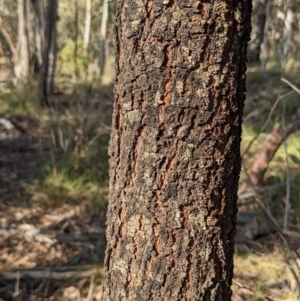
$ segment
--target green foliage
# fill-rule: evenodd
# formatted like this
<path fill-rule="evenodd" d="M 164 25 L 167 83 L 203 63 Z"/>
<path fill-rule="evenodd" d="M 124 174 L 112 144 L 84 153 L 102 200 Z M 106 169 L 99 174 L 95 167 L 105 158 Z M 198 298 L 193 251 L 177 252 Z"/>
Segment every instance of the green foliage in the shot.
<path fill-rule="evenodd" d="M 64 151 L 52 151 L 52 156 L 51 165 L 42 171 L 40 178 L 33 183 L 28 188 L 28 192 L 32 197 L 33 202 L 43 207 L 57 207 L 66 204 L 77 204 L 83 207 L 85 212 L 90 212 L 92 215 L 101 211 L 106 200 L 108 185 L 108 158 L 107 149 L 109 138 L 109 126 L 111 117 L 112 101 L 112 86 L 99 86 L 90 82 L 81 82 L 73 86 L 73 92 L 67 95 L 63 95 L 57 102 L 61 101 L 64 105 L 54 110 L 60 110 L 55 113 L 48 112 L 49 118 L 48 122 L 52 129 L 61 131 L 64 142 L 69 147 Z M 62 120 L 57 118 L 58 115 L 63 116 Z"/>
<path fill-rule="evenodd" d="M 84 40 L 80 39 L 77 42 L 77 46 L 76 46 L 76 42 L 69 40 L 66 45 L 62 48 L 58 55 L 57 60 L 58 58 L 58 66 L 61 66 L 61 68 L 65 76 L 69 76 L 71 77 L 74 73 L 76 68 L 81 71 L 86 70 L 89 64 L 89 58 L 88 53 L 84 50 L 83 49 L 83 41 Z M 76 47 L 77 47 L 77 54 L 76 58 L 74 58 L 75 48 Z"/>

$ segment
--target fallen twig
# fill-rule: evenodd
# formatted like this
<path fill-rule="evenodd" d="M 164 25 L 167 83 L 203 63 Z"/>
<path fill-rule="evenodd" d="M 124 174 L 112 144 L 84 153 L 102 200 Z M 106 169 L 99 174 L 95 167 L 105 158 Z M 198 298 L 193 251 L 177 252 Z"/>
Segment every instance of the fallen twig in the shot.
<path fill-rule="evenodd" d="M 300 94 L 300 89 L 299 89 L 293 84 L 291 82 L 284 78 L 281 78 L 280 80 L 285 83 L 287 84 L 295 91 L 299 94 Z"/>
<path fill-rule="evenodd" d="M 276 108 L 280 101 L 281 100 L 290 95 L 294 93 L 293 91 L 290 91 L 280 96 L 278 96 L 270 111 L 270 112 L 266 121 L 260 130 L 257 134 L 249 143 L 242 155 L 242 159 L 246 153 L 247 153 L 254 142 L 266 128 L 269 123 L 272 116 Z"/>

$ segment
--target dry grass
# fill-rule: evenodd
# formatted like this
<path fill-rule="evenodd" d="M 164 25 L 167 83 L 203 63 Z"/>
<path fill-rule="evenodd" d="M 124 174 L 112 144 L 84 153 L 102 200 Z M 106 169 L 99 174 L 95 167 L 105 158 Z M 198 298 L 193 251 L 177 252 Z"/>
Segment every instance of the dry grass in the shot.
<path fill-rule="evenodd" d="M 243 285 L 247 288 L 239 288 L 236 282 L 233 285 L 234 296 L 233 301 L 248 300 L 258 301 L 259 300 L 267 300 L 266 296 L 274 300 L 279 300 L 294 301 L 299 300 L 299 297 L 297 284 L 290 270 L 290 266 L 296 271 L 298 278 L 300 275 L 300 271 L 298 271 L 296 266 L 291 261 L 289 264 L 285 263 L 281 254 L 277 251 L 269 252 L 259 254 L 251 253 L 244 255 L 235 255 L 235 261 L 234 280 Z"/>

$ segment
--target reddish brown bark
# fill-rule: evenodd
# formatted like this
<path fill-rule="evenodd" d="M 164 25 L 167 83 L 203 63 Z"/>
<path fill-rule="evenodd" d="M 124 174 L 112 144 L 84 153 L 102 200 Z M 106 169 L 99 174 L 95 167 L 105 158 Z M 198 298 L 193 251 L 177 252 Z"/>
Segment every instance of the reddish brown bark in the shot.
<path fill-rule="evenodd" d="M 116 41 L 116 69 L 115 104 L 110 149 L 110 190 L 107 220 L 107 246 L 105 264 L 104 301 L 117 301 L 134 300 L 149 301 L 161 301 L 230 300 L 236 216 L 237 189 L 241 163 L 240 158 L 240 149 L 242 114 L 244 102 L 246 49 L 250 28 L 250 4 L 249 0 L 233 1 L 223 1 L 168 0 L 160 2 L 137 0 L 120 0 L 117 14 Z"/>

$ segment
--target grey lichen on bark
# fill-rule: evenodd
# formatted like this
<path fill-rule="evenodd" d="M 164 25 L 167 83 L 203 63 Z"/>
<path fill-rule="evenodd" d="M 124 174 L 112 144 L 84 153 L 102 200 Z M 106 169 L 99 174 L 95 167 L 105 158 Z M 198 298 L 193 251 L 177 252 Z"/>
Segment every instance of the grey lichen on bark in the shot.
<path fill-rule="evenodd" d="M 240 169 L 240 148 L 242 115 L 244 102 L 246 47 L 249 39 L 251 4 L 249 0 L 231 1 L 220 0 L 216 1 L 176 0 L 157 2 L 142 0 L 120 0 L 115 30 L 116 68 L 115 100 L 110 148 L 110 188 L 107 218 L 107 246 L 105 263 L 104 300 L 114 301 L 137 300 L 147 301 L 168 300 L 176 301 L 215 300 L 230 300 L 233 263 L 237 192 Z"/>

